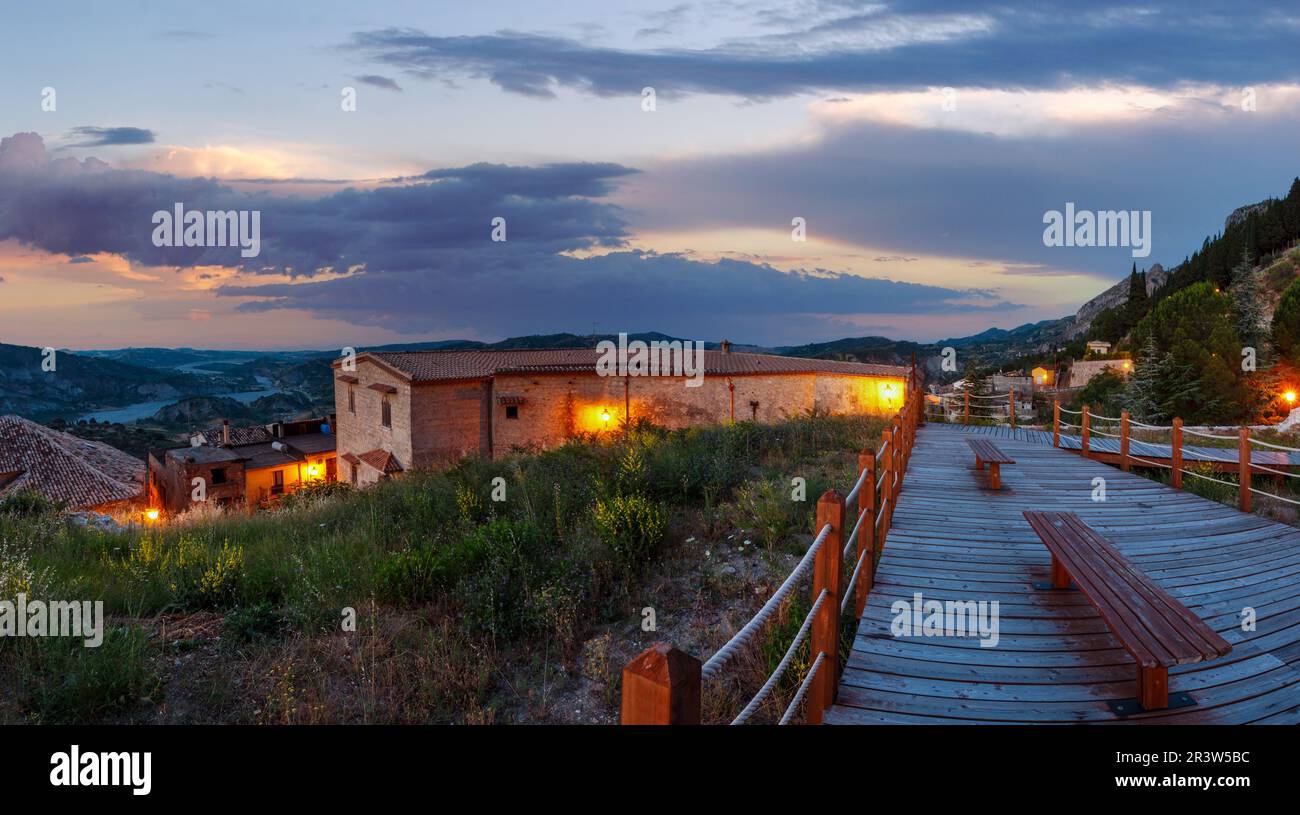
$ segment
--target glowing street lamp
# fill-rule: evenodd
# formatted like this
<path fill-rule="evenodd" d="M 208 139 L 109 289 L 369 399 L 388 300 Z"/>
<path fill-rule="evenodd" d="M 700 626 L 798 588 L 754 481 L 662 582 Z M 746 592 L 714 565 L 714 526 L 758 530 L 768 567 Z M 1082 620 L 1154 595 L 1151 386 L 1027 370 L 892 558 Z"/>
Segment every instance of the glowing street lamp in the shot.
<path fill-rule="evenodd" d="M 1290 404 L 1294 404 L 1297 398 L 1297 393 L 1293 390 L 1287 390 L 1283 395 L 1283 399 Z"/>
<path fill-rule="evenodd" d="M 611 417 L 610 412 L 606 409 L 602 409 L 600 415 L 600 419 L 603 426 L 607 427 Z"/>
<path fill-rule="evenodd" d="M 161 512 L 155 508 L 150 508 L 145 511 L 145 516 L 148 521 L 153 522 L 158 521 Z"/>

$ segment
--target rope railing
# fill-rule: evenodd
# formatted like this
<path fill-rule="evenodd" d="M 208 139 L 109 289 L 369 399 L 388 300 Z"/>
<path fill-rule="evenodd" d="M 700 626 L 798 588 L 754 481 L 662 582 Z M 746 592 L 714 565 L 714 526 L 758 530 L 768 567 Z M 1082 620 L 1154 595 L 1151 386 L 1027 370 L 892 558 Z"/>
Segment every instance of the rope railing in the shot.
<path fill-rule="evenodd" d="M 745 723 L 767 698 L 787 669 L 811 629 L 814 620 L 828 596 L 828 592 L 823 589 L 816 600 L 777 667 L 757 693 L 730 724 L 735 725 Z"/>
<path fill-rule="evenodd" d="M 803 703 L 806 723 L 818 724 L 834 699 L 839 672 L 841 619 L 861 618 L 873 583 L 876 560 L 885 543 L 919 426 L 924 423 L 926 412 L 920 373 L 913 364 L 901 408 L 882 432 L 880 446 L 859 453 L 857 478 L 846 497 L 830 489 L 818 499 L 814 540 L 782 583 L 757 612 L 704 663 L 666 643 L 657 643 L 632 659 L 623 670 L 621 721 L 626 724 L 675 724 L 699 722 L 704 683 L 720 680 L 735 657 L 753 644 L 810 573 L 813 604 L 777 666 L 731 724 L 747 723 L 769 700 L 805 645 L 812 662 L 780 719 L 780 724 L 789 724 Z M 852 529 L 845 537 L 851 511 Z"/>
<path fill-rule="evenodd" d="M 1081 455 L 1117 465 L 1127 472 L 1133 464 L 1170 471 L 1174 489 L 1183 489 L 1183 476 L 1187 475 L 1236 490 L 1239 510 L 1251 512 L 1252 496 L 1257 495 L 1300 506 L 1300 500 L 1259 489 L 1252 485 L 1252 475 L 1272 476 L 1280 491 L 1288 478 L 1300 478 L 1300 472 L 1280 468 L 1300 466 L 1300 460 L 1294 462 L 1289 455 L 1279 455 L 1269 458 L 1269 454 L 1261 452 L 1257 461 L 1251 445 L 1255 444 L 1287 453 L 1300 453 L 1300 449 L 1253 438 L 1249 427 L 1241 426 L 1235 436 L 1188 428 L 1176 416 L 1170 425 L 1157 425 L 1133 420 L 1125 409 L 1118 418 L 1093 413 L 1087 404 L 1077 411 L 1063 408 L 1057 400 L 1053 405 L 1053 445 L 1059 448 L 1062 428 L 1079 428 L 1078 449 Z M 1219 441 L 1236 441 L 1236 458 L 1230 455 L 1231 448 L 1226 446 L 1183 446 L 1184 434 Z M 1133 427 L 1170 434 L 1169 446 L 1131 437 Z M 1119 451 L 1115 451 L 1113 442 L 1095 448 L 1090 442 L 1094 435 L 1119 440 Z M 1093 420 L 1119 423 L 1119 434 L 1108 432 L 1093 425 Z M 1062 413 L 1081 416 L 1080 425 L 1062 421 Z M 1236 481 L 1213 477 L 1212 473 L 1235 473 Z M 1130 449 L 1135 442 L 1142 456 L 1134 455 Z M 1165 452 L 1167 448 L 1167 463 L 1156 460 Z"/>
<path fill-rule="evenodd" d="M 973 417 L 977 421 L 994 421 L 999 424 L 1006 420 L 1013 429 L 1017 426 L 1016 405 L 1016 392 L 1014 388 L 1006 392 L 991 394 L 973 394 L 968 390 L 960 394 L 940 394 L 936 411 L 929 411 L 928 407 L 922 410 L 933 417 L 948 422 L 959 418 L 963 424 L 969 425 Z M 1006 405 L 998 405 L 988 401 L 972 404 L 971 400 L 995 400 L 1004 401 Z"/>
<path fill-rule="evenodd" d="M 703 678 L 708 679 L 713 678 L 744 644 L 746 644 L 771 616 L 790 593 L 812 565 L 817 553 L 832 531 L 832 525 L 828 524 L 823 527 L 801 560 L 783 583 L 749 622 L 703 664 L 701 671 Z"/>

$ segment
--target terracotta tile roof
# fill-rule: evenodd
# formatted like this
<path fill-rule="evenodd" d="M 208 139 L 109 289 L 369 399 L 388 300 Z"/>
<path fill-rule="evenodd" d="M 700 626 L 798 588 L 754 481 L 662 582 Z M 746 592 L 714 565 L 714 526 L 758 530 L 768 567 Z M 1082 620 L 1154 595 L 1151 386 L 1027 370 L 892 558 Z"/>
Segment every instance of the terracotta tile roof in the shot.
<path fill-rule="evenodd" d="M 359 454 L 359 459 L 382 473 L 389 474 L 403 471 L 403 469 L 394 457 L 387 451 L 376 449 Z"/>
<path fill-rule="evenodd" d="M 135 498 L 142 493 L 145 474 L 145 463 L 103 443 L 78 438 L 13 415 L 0 416 L 0 473 L 7 475 L 0 489 L 0 497 L 28 487 L 54 500 L 66 502 L 72 508 L 94 507 Z"/>
<path fill-rule="evenodd" d="M 480 379 L 507 372 L 572 372 L 593 371 L 600 354 L 594 349 L 543 349 L 539 350 L 447 350 L 404 352 L 374 352 L 367 354 L 404 373 L 415 382 L 446 380 Z M 705 376 L 732 376 L 779 373 L 826 373 L 871 376 L 904 377 L 908 371 L 907 367 L 739 352 L 725 353 L 719 350 L 705 350 Z"/>
<path fill-rule="evenodd" d="M 236 446 L 269 442 L 273 440 L 272 433 L 262 426 L 236 427 L 232 425 L 230 428 L 231 446 Z M 206 445 L 213 446 L 219 446 L 223 444 L 223 426 L 218 426 L 199 431 L 196 435 L 202 436 Z"/>

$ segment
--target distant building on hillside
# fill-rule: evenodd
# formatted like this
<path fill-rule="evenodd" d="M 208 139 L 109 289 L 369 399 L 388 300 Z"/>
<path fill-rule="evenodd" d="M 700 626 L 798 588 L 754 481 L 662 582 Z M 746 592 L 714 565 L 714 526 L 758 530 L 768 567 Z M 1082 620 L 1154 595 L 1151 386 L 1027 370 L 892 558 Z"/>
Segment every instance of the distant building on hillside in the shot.
<path fill-rule="evenodd" d="M 1055 370 L 1040 366 L 1032 369 L 1031 374 L 1031 378 L 1034 386 L 1038 388 L 1050 388 L 1055 386 L 1056 382 Z"/>
<path fill-rule="evenodd" d="M 1113 358 L 1109 359 L 1077 360 L 1072 362 L 1069 373 L 1069 388 L 1080 388 L 1086 386 L 1089 381 L 1100 374 L 1105 370 L 1109 369 L 1122 376 L 1128 376 L 1132 370 L 1132 361 L 1127 358 Z"/>
<path fill-rule="evenodd" d="M 195 504 L 196 479 L 202 479 L 204 500 L 225 507 L 254 506 L 273 501 L 310 483 L 337 480 L 336 438 L 331 416 L 291 422 L 278 422 L 271 425 L 233 428 L 229 423 L 194 434 L 188 447 L 150 451 L 148 488 L 149 506 L 175 513 L 185 511 Z"/>
<path fill-rule="evenodd" d="M 0 416 L 0 499 L 24 490 L 31 490 L 53 500 L 65 503 L 69 508 L 107 511 L 127 506 L 141 498 L 146 470 L 143 462 L 106 444 L 81 438 L 52 429 L 15 415 Z"/>
<path fill-rule="evenodd" d="M 1109 354 L 1112 346 L 1109 342 L 1096 340 L 1087 342 L 1086 347 L 1086 353 Z"/>
<path fill-rule="evenodd" d="M 428 351 L 405 353 L 362 353 L 344 370 L 345 359 L 333 362 L 340 457 L 347 466 L 341 477 L 355 484 L 369 484 L 411 469 L 435 466 L 468 455 L 495 457 L 519 447 L 551 447 L 582 433 L 616 432 L 628 420 L 647 419 L 658 425 L 674 428 L 739 420 L 773 422 L 808 411 L 889 415 L 902 408 L 909 368 L 905 367 L 731 352 L 728 342 L 720 350 L 703 352 L 704 375 L 699 387 L 687 387 L 683 376 L 605 376 L 597 372 L 597 349 Z"/>

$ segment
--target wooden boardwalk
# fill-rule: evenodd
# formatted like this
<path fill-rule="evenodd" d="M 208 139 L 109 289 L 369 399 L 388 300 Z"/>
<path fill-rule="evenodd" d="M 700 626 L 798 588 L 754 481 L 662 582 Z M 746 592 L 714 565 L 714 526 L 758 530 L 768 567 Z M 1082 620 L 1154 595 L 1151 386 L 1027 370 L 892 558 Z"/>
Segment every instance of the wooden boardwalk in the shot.
<path fill-rule="evenodd" d="M 870 596 L 827 723 L 1300 723 L 1300 531 L 1052 447 L 1050 432 L 931 424 L 921 427 Z M 1225 657 L 1170 669 L 1170 692 L 1190 692 L 1198 705 L 1117 718 L 1107 703 L 1135 696 L 1134 663 L 1084 597 L 1077 591 L 1042 591 L 1032 585 L 1048 579 L 1050 555 L 1021 515 L 1024 509 L 1075 511 L 1159 584 L 1234 645 Z M 927 601 L 999 601 L 999 643 L 983 649 L 976 637 L 894 637 L 891 604 L 920 592 Z M 970 432 L 990 433 L 1017 464 L 1003 467 L 1003 491 L 991 492 L 975 474 L 972 455 L 964 440 Z M 1094 503 L 1092 479 L 1105 477 L 1107 501 Z M 1256 609 L 1256 631 L 1242 631 L 1242 608 Z"/>

